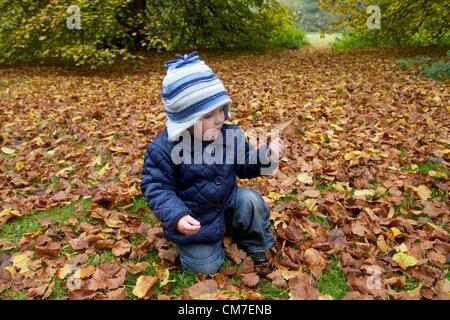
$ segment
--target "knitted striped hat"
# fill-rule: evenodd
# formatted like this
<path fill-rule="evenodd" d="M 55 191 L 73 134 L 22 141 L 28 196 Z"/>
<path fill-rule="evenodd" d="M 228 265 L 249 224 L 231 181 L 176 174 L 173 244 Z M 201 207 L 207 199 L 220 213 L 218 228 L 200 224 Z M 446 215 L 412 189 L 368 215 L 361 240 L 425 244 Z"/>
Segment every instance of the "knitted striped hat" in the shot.
<path fill-rule="evenodd" d="M 169 141 L 176 141 L 183 131 L 195 125 L 201 118 L 204 115 L 219 107 L 224 106 L 225 119 L 230 118 L 229 109 L 232 102 L 222 82 L 204 62 L 205 61 L 199 60 L 196 50 L 188 55 L 183 56 L 177 53 L 176 55 L 179 59 L 167 61 L 165 65 L 168 69 L 162 84 L 162 98 L 167 118 L 167 126 Z"/>

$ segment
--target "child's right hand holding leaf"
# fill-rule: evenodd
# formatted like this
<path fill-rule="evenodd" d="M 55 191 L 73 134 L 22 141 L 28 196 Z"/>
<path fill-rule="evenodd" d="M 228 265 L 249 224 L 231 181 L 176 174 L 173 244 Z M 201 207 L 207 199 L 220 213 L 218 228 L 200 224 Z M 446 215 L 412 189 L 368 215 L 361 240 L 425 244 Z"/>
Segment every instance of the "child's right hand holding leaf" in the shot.
<path fill-rule="evenodd" d="M 192 235 L 197 233 L 200 229 L 201 227 L 200 222 L 195 219 L 191 216 L 189 215 L 185 215 L 187 216 L 184 216 L 180 219 L 179 220 L 177 224 L 177 230 L 181 233 L 188 235 Z"/>

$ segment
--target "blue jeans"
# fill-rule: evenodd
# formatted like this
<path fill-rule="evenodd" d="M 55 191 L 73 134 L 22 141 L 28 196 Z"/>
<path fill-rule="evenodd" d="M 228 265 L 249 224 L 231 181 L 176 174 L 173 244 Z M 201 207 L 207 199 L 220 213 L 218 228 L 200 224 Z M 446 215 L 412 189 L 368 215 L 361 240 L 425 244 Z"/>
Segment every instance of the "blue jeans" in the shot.
<path fill-rule="evenodd" d="M 225 220 L 227 233 L 231 234 L 238 246 L 250 254 L 257 252 L 263 252 L 271 249 L 275 241 L 270 231 L 269 210 L 260 194 L 255 191 L 244 188 L 238 188 L 236 206 L 235 210 L 230 212 L 225 213 Z M 216 243 L 177 245 L 181 263 L 183 268 L 194 272 L 208 274 L 214 274 L 219 270 L 225 260 L 225 255 L 221 241 Z"/>

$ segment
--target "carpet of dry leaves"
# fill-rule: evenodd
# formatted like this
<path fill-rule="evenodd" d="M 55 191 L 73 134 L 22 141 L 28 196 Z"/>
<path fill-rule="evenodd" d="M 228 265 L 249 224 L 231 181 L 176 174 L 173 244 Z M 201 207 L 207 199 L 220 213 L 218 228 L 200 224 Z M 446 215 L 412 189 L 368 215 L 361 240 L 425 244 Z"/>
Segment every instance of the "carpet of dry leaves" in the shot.
<path fill-rule="evenodd" d="M 205 53 L 201 56 L 224 82 L 234 103 L 232 120 L 245 130 L 251 128 L 268 130 L 289 121 L 282 134 L 287 144 L 287 153 L 276 176 L 239 181 L 240 185 L 252 188 L 261 193 L 270 207 L 273 230 L 277 240 L 268 264 L 255 267 L 249 257 L 226 237 L 225 248 L 229 259 L 240 266 L 226 266 L 215 276 L 198 276 L 198 283 L 183 292 L 181 299 L 261 299 L 255 288 L 263 278 L 287 290 L 291 299 L 328 299 L 332 297 L 318 290 L 317 282 L 327 270 L 330 256 L 338 256 L 349 288 L 343 299 L 449 299 L 450 283 L 448 276 L 450 246 L 449 209 L 450 110 L 448 85 L 424 78 L 413 72 L 401 70 L 395 63 L 396 59 L 434 53 L 397 49 L 371 49 L 355 52 L 333 53 L 326 49 L 300 49 L 262 55 L 240 55 L 225 53 Z M 132 289 L 134 298 L 171 299 L 171 292 L 153 290 L 157 281 L 162 288 L 170 282 L 170 273 L 180 268 L 176 252 L 163 236 L 160 225 L 147 223 L 125 211 L 140 194 L 139 184 L 144 152 L 148 144 L 164 127 L 164 115 L 160 95 L 164 61 L 172 58 L 172 54 L 142 56 L 139 70 L 132 72 L 124 66 L 93 72 L 40 64 L 0 68 L 0 228 L 36 212 L 66 205 L 75 200 L 91 198 L 93 203 L 89 210 L 89 222 L 80 222 L 76 215 L 62 225 L 47 218 L 39 219 L 40 231 L 24 233 L 18 242 L 0 238 L 0 292 L 26 291 L 26 299 L 51 297 L 57 279 L 63 281 L 66 299 L 127 299 L 126 278 L 128 274 L 139 275 L 152 265 L 157 272 L 139 276 Z M 94 266 L 86 261 L 105 250 L 111 250 L 115 261 Z M 403 289 L 410 276 L 420 283 L 414 290 Z M 417 169 L 427 161 L 437 168 L 424 172 Z M 137 261 L 155 251 L 155 261 Z"/>

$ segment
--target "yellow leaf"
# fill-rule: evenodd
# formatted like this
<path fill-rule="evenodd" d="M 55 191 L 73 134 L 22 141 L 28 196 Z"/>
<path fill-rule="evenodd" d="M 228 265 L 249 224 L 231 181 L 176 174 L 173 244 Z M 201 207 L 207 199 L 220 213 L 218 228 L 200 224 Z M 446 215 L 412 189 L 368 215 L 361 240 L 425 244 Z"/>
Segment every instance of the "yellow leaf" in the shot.
<path fill-rule="evenodd" d="M 69 264 L 65 264 L 64 267 L 60 268 L 57 273 L 57 275 L 59 279 L 63 279 L 68 275 L 72 268 L 73 267 Z"/>
<path fill-rule="evenodd" d="M 282 195 L 278 193 L 274 192 L 269 192 L 268 197 L 273 200 L 276 201 L 280 199 L 281 197 L 282 199 Z"/>
<path fill-rule="evenodd" d="M 175 280 L 169 280 L 170 274 L 169 269 L 163 267 L 153 262 L 153 266 L 155 269 L 158 277 L 160 281 L 160 283 L 159 287 L 161 288 L 171 282 L 175 282 Z"/>
<path fill-rule="evenodd" d="M 25 166 L 24 162 L 20 161 L 18 161 L 17 163 L 16 161 L 15 167 L 17 171 L 20 171 L 24 169 L 25 167 Z"/>
<path fill-rule="evenodd" d="M 19 272 L 22 274 L 26 273 L 30 271 L 28 267 L 29 258 L 27 255 L 23 254 L 21 254 L 14 256 L 12 259 L 13 267 L 21 271 Z"/>
<path fill-rule="evenodd" d="M 354 196 L 357 197 L 363 197 L 363 198 L 367 196 L 373 196 L 375 194 L 375 190 L 367 189 L 363 189 L 359 190 L 355 190 L 354 192 Z"/>
<path fill-rule="evenodd" d="M 7 270 L 11 275 L 15 275 L 16 273 L 16 269 L 12 266 L 8 266 L 3 268 L 5 269 L 3 270 Z"/>
<path fill-rule="evenodd" d="M 299 181 L 305 184 L 312 184 L 313 182 L 313 180 L 311 176 L 306 173 L 300 173 L 297 177 L 298 181 Z"/>
<path fill-rule="evenodd" d="M 136 297 L 142 298 L 146 296 L 148 292 L 151 288 L 156 282 L 158 278 L 155 276 L 147 276 L 143 275 L 138 278 L 135 286 L 132 292 Z"/>
<path fill-rule="evenodd" d="M 391 241 L 395 241 L 395 238 L 401 235 L 402 235 L 402 233 L 398 228 L 394 227 L 390 228 L 386 233 L 386 235 Z"/>
<path fill-rule="evenodd" d="M 106 218 L 105 221 L 106 225 L 111 228 L 119 228 L 121 224 L 123 224 L 124 223 L 120 220 L 115 218 Z"/>
<path fill-rule="evenodd" d="M 386 243 L 384 238 L 383 235 L 380 234 L 377 240 L 377 245 L 380 250 L 384 253 L 389 252 L 391 249 L 387 243 Z"/>
<path fill-rule="evenodd" d="M 431 191 L 427 186 L 423 185 L 418 185 L 420 186 L 416 188 L 416 192 L 421 200 L 425 201 L 432 196 L 431 195 Z"/>
<path fill-rule="evenodd" d="M 77 279 L 83 279 L 91 276 L 95 271 L 95 267 L 91 265 L 88 266 L 80 269 L 78 269 L 74 274 L 74 278 Z"/>
<path fill-rule="evenodd" d="M 440 178 L 447 179 L 448 179 L 447 173 L 446 175 L 444 172 L 440 172 L 432 170 L 431 170 L 427 173 L 432 177 Z"/>
<path fill-rule="evenodd" d="M 314 212 L 317 210 L 317 200 L 313 198 L 309 198 L 304 201 L 306 207 L 309 211 Z"/>
<path fill-rule="evenodd" d="M 12 217 L 14 216 L 19 217 L 23 215 L 18 211 L 16 210 L 6 209 L 5 209 L 0 212 L 0 218 L 3 217 Z"/>
<path fill-rule="evenodd" d="M 413 257 L 402 252 L 398 253 L 397 253 L 392 257 L 393 261 L 400 265 L 403 269 L 407 269 L 409 267 L 413 266 L 417 264 L 417 260 Z"/>
<path fill-rule="evenodd" d="M 1 151 L 6 154 L 11 154 L 15 153 L 15 151 L 17 150 L 6 147 L 1 147 Z"/>
<path fill-rule="evenodd" d="M 352 151 L 350 152 L 349 152 L 344 155 L 344 159 L 348 161 L 348 160 L 352 160 L 351 159 L 360 157 L 362 153 L 359 151 Z"/>

